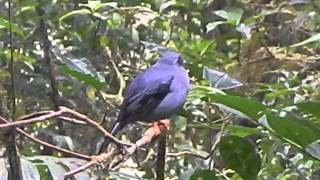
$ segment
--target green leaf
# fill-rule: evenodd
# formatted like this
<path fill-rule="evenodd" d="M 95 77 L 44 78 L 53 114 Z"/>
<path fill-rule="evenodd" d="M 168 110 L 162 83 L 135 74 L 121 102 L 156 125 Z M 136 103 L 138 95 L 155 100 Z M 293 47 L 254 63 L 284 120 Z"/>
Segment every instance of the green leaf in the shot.
<path fill-rule="evenodd" d="M 52 156 L 38 155 L 40 156 L 35 156 L 27 157 L 27 159 L 31 161 L 35 164 L 37 164 L 39 170 L 39 165 L 45 165 L 48 169 L 51 175 L 53 180 L 58 180 L 63 179 L 64 174 L 69 170 L 78 168 L 86 162 L 85 160 L 74 158 L 59 158 Z M 90 179 L 89 173 L 88 171 L 84 171 L 75 175 L 75 179 Z M 95 179 L 94 177 L 91 178 Z"/>
<path fill-rule="evenodd" d="M 0 29 L 8 29 L 9 31 L 10 22 L 5 19 L 0 17 Z M 21 36 L 23 36 L 23 31 L 19 28 L 17 24 L 13 23 L 11 23 L 11 27 L 12 31 L 13 32 Z"/>
<path fill-rule="evenodd" d="M 215 43 L 213 40 L 212 42 L 208 42 L 206 46 L 201 50 L 200 55 L 201 56 L 202 56 L 207 52 L 209 48 L 213 48 L 212 47 Z"/>
<path fill-rule="evenodd" d="M 239 25 L 243 12 L 243 9 L 236 7 L 226 7 L 226 8 L 214 12 L 215 14 L 227 20 L 229 24 L 236 26 Z"/>
<path fill-rule="evenodd" d="M 59 21 L 63 21 L 63 20 L 72 16 L 79 15 L 87 14 L 91 14 L 92 12 L 90 10 L 86 9 L 82 9 L 78 10 L 75 10 L 68 13 L 59 18 Z"/>
<path fill-rule="evenodd" d="M 212 87 L 204 86 L 194 86 L 190 91 L 188 94 L 188 98 L 187 99 L 191 100 L 204 98 L 205 97 L 208 95 L 213 94 L 221 94 L 225 95 L 226 94 L 222 91 L 218 89 Z"/>
<path fill-rule="evenodd" d="M 219 148 L 221 155 L 226 167 L 235 170 L 243 179 L 248 180 L 254 180 L 259 172 L 261 167 L 261 160 L 260 156 L 256 150 L 254 148 L 251 143 L 246 140 L 243 138 L 235 136 L 229 136 L 222 138 L 222 139 L 219 143 Z"/>
<path fill-rule="evenodd" d="M 78 79 L 78 80 L 82 81 L 87 84 L 90 85 L 99 90 L 102 89 L 105 84 L 105 83 L 100 81 L 97 77 L 93 76 L 90 74 L 86 74 L 72 69 L 67 66 L 64 66 L 63 69 L 64 72 Z"/>
<path fill-rule="evenodd" d="M 209 98 L 209 102 L 211 102 L 220 105 L 218 104 L 223 105 L 224 108 L 228 107 L 241 113 L 245 115 L 254 120 L 258 120 L 261 115 L 261 112 L 265 111 L 266 107 L 262 104 L 253 100 L 238 96 L 227 95 L 221 91 L 214 88 L 201 86 L 196 86 L 191 90 L 189 94 L 189 98 L 202 98 L 206 97 Z M 233 112 L 236 113 L 237 115 L 237 112 Z"/>
<path fill-rule="evenodd" d="M 302 119 L 298 119 L 294 117 L 280 117 L 276 115 L 269 113 L 266 115 L 269 126 L 279 135 L 283 137 L 293 143 L 301 147 L 305 148 L 305 147 L 319 139 L 320 139 L 320 130 L 316 125 L 309 121 Z"/>
<path fill-rule="evenodd" d="M 210 170 L 197 170 L 191 175 L 190 180 L 208 180 L 206 179 L 214 180 L 219 179 L 216 176 L 215 172 Z"/>
<path fill-rule="evenodd" d="M 222 24 L 226 24 L 229 22 L 225 21 L 216 21 L 214 22 L 208 23 L 206 26 L 206 33 L 208 33 L 216 28 L 218 25 Z"/>
<path fill-rule="evenodd" d="M 224 129 L 228 131 L 231 135 L 242 137 L 246 137 L 246 136 L 254 134 L 258 135 L 262 135 L 262 133 L 256 128 L 251 128 L 242 126 L 232 125 L 227 125 Z M 197 124 L 192 124 L 188 126 L 192 127 L 196 127 L 209 128 L 215 130 L 220 130 L 222 126 L 222 124 L 212 124 L 208 125 L 208 124 L 199 123 Z"/>
<path fill-rule="evenodd" d="M 315 42 L 318 41 L 320 42 L 320 33 L 317 34 L 301 42 L 291 45 L 291 47 L 297 47 L 305 45 L 309 43 Z"/>
<path fill-rule="evenodd" d="M 310 144 L 306 147 L 306 152 L 307 152 L 313 156 L 314 157 L 320 160 L 320 140 L 318 140 Z"/>
<path fill-rule="evenodd" d="M 320 118 L 320 102 L 312 101 L 307 101 L 309 102 L 304 102 L 296 104 L 297 107 L 303 111 L 307 113 L 309 113 L 316 117 Z"/>
<path fill-rule="evenodd" d="M 36 180 L 40 180 L 40 175 L 38 171 L 38 170 L 34 164 L 26 159 L 22 158 L 21 159 L 21 170 L 23 175 L 23 179 L 29 179 Z"/>
<path fill-rule="evenodd" d="M 93 10 L 96 11 L 103 7 L 110 7 L 114 9 L 117 9 L 118 7 L 118 3 L 116 2 L 109 2 L 105 3 L 101 3 L 96 5 Z"/>

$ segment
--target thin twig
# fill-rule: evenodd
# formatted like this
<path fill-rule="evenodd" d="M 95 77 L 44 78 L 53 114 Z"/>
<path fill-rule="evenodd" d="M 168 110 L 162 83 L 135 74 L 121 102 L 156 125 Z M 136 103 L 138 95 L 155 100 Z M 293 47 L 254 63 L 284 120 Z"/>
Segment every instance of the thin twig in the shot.
<path fill-rule="evenodd" d="M 76 117 L 81 120 L 88 123 L 88 124 L 92 126 L 101 132 L 104 136 L 104 137 L 108 137 L 111 141 L 117 144 L 120 144 L 125 146 L 129 146 L 132 144 L 125 143 L 121 141 L 116 138 L 103 128 L 100 124 L 93 120 L 82 114 L 72 110 L 66 107 L 60 106 L 59 109 L 65 114 L 69 114 L 75 117 Z"/>
<path fill-rule="evenodd" d="M 46 142 L 34 137 L 26 132 L 19 128 L 15 128 L 17 129 L 15 130 L 24 136 L 28 138 L 36 143 L 37 143 L 41 145 L 46 146 L 54 150 L 59 151 L 68 155 L 79 158 L 86 160 L 91 160 L 90 156 L 89 156 L 82 154 L 78 153 L 62 148 L 56 146 L 52 144 Z M 0 116 L 0 121 L 3 123 L 10 123 L 9 121 Z"/>
<path fill-rule="evenodd" d="M 208 159 L 209 156 L 207 154 L 206 156 L 198 154 L 194 152 L 188 151 L 181 151 L 183 152 L 171 153 L 167 153 L 167 156 L 170 157 L 175 157 L 188 155 L 191 156 L 202 159 Z"/>
<path fill-rule="evenodd" d="M 120 144 L 125 146 L 129 146 L 132 144 L 125 143 L 119 140 L 113 136 L 108 132 L 101 126 L 96 122 L 93 120 L 82 114 L 72 110 L 66 107 L 60 106 L 58 111 L 52 111 L 51 113 L 47 114 L 43 113 L 44 115 L 37 117 L 36 117 L 29 119 L 25 119 L 20 121 L 12 122 L 4 124 L 0 124 L 0 129 L 4 130 L 8 128 L 14 128 L 20 126 L 22 126 L 38 122 L 46 121 L 48 119 L 55 118 L 59 118 L 60 116 L 67 115 L 71 115 L 76 118 L 85 122 L 100 131 L 104 136 L 105 137 L 107 137 L 112 141 L 117 144 Z M 70 123 L 70 119 L 66 118 L 64 118 L 60 120 L 66 120 Z M 41 114 L 41 112 L 38 113 Z"/>
<path fill-rule="evenodd" d="M 230 119 L 222 123 L 222 125 L 219 132 L 217 133 L 219 133 L 217 138 L 211 149 L 210 154 L 206 157 L 209 158 L 210 156 L 209 167 L 211 170 L 211 165 L 213 161 L 213 158 L 212 157 L 218 145 L 218 144 L 220 141 L 223 134 L 223 132 L 227 124 L 229 123 Z"/>

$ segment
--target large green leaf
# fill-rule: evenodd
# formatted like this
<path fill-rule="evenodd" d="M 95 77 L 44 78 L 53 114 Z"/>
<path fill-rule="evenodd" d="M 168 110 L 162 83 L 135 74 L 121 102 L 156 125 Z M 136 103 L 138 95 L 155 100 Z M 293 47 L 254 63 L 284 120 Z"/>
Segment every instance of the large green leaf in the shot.
<path fill-rule="evenodd" d="M 264 105 L 253 100 L 238 96 L 228 95 L 221 91 L 214 88 L 202 86 L 195 86 L 191 91 L 189 95 L 189 98 L 201 98 L 208 97 L 210 102 L 223 105 L 240 112 L 245 115 L 254 120 L 257 120 L 261 115 L 260 113 L 266 110 L 266 108 Z"/>
<path fill-rule="evenodd" d="M 302 46 L 309 43 L 316 42 L 316 41 L 320 42 L 320 33 L 317 34 L 301 42 L 291 45 L 291 47 L 295 47 Z"/>
<path fill-rule="evenodd" d="M 316 117 L 320 118 L 320 102 L 312 101 L 307 101 L 309 102 L 304 102 L 296 104 L 297 107 L 303 111 L 307 113 L 309 113 Z"/>
<path fill-rule="evenodd" d="M 243 179 L 248 180 L 254 180 L 259 172 L 261 167 L 261 160 L 260 156 L 256 150 L 254 148 L 252 144 L 243 138 L 235 136 L 229 136 L 222 138 L 222 139 L 219 143 L 219 148 L 221 155 L 226 167 L 235 170 Z"/>
<path fill-rule="evenodd" d="M 70 12 L 68 12 L 68 13 L 64 15 L 59 18 L 59 21 L 63 21 L 63 20 L 72 16 L 78 15 L 91 14 L 92 12 L 88 9 L 80 9 L 78 10 L 74 10 Z"/>
<path fill-rule="evenodd" d="M 160 7 L 159 8 L 159 13 L 161 13 L 165 10 L 171 6 L 175 5 L 177 2 L 175 0 L 172 0 L 162 3 Z"/>
<path fill-rule="evenodd" d="M 243 9 L 242 9 L 238 7 L 226 7 L 226 8 L 214 12 L 215 14 L 227 20 L 229 24 L 236 25 L 238 25 L 239 24 L 243 13 Z"/>
<path fill-rule="evenodd" d="M 105 84 L 105 81 L 101 74 L 95 70 L 92 66 L 90 61 L 89 61 L 84 58 L 78 59 L 65 56 L 66 57 L 61 57 L 59 54 L 58 59 L 64 64 L 63 68 L 62 68 L 64 72 L 74 77 L 88 85 L 90 85 L 99 90 L 102 89 Z"/>
<path fill-rule="evenodd" d="M 211 22 L 206 25 L 206 32 L 208 33 L 216 28 L 218 25 L 222 24 L 226 24 L 229 22 L 223 21 L 214 21 L 216 22 Z"/>
<path fill-rule="evenodd" d="M 320 130 L 316 125 L 309 121 L 302 119 L 298 119 L 294 117 L 280 117 L 276 115 L 269 113 L 266 115 L 269 126 L 279 135 L 285 138 L 295 144 L 304 148 L 305 148 L 310 144 L 316 141 L 316 140 L 320 139 Z"/>
<path fill-rule="evenodd" d="M 11 26 L 12 32 L 13 32 L 21 36 L 23 36 L 24 35 L 22 30 L 21 30 L 17 24 L 11 22 Z M 0 29 L 6 29 L 10 30 L 9 29 L 10 24 L 9 21 L 1 17 L 0 18 Z"/>
<path fill-rule="evenodd" d="M 101 81 L 96 77 L 91 74 L 86 74 L 70 68 L 71 67 L 65 66 L 64 65 L 63 70 L 64 72 L 78 79 L 78 80 L 82 81 L 86 84 L 90 85 L 99 90 L 102 89 L 105 84 L 105 83 Z"/>
<path fill-rule="evenodd" d="M 229 131 L 230 134 L 236 136 L 242 137 L 246 137 L 246 136 L 254 134 L 258 135 L 262 135 L 261 131 L 259 129 L 255 128 L 251 128 L 242 126 L 232 125 L 227 125 L 224 129 L 224 130 Z M 200 123 L 198 124 L 192 124 L 187 126 L 193 127 L 208 128 L 216 130 L 220 130 L 222 126 L 222 124 L 210 124 L 210 125 L 202 123 L 200 125 Z"/>

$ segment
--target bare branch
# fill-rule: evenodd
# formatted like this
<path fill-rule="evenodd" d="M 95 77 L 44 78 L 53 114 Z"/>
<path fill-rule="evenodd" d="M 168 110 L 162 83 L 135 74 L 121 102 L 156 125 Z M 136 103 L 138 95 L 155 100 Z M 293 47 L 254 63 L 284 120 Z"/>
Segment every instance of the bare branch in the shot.
<path fill-rule="evenodd" d="M 91 157 L 88 156 L 83 154 L 78 153 L 62 148 L 58 147 L 54 145 L 38 139 L 32 136 L 26 132 L 19 128 L 16 128 L 16 131 L 24 136 L 28 138 L 34 142 L 39 144 L 61 152 L 68 155 L 79 158 L 86 160 L 91 160 Z M 3 123 L 10 123 L 9 121 L 0 116 L 0 121 Z"/>
<path fill-rule="evenodd" d="M 109 165 L 109 167 L 115 168 L 115 166 L 117 166 L 121 163 L 128 159 L 131 156 L 137 151 L 137 149 L 150 143 L 153 139 L 157 138 L 161 134 L 169 129 L 170 121 L 167 119 L 157 122 L 153 123 L 153 125 L 147 129 L 141 139 L 140 139 L 133 145 L 125 149 L 126 154 L 118 161 L 114 163 Z M 73 176 L 78 173 L 83 171 L 101 163 L 101 162 L 105 162 L 118 155 L 122 154 L 120 150 L 116 151 L 112 150 L 110 152 L 101 154 L 97 156 L 92 156 L 92 160 L 88 162 L 80 167 L 66 173 L 64 177 L 65 179 Z"/>

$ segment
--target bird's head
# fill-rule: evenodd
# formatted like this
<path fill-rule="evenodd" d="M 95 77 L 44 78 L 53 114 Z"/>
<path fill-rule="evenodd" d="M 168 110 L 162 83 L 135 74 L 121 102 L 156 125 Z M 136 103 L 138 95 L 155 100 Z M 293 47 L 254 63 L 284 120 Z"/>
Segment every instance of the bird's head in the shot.
<path fill-rule="evenodd" d="M 181 67 L 184 63 L 184 60 L 179 53 L 170 51 L 169 52 L 165 52 L 161 54 L 159 59 L 157 63 L 162 64 L 177 65 L 181 65 Z"/>

